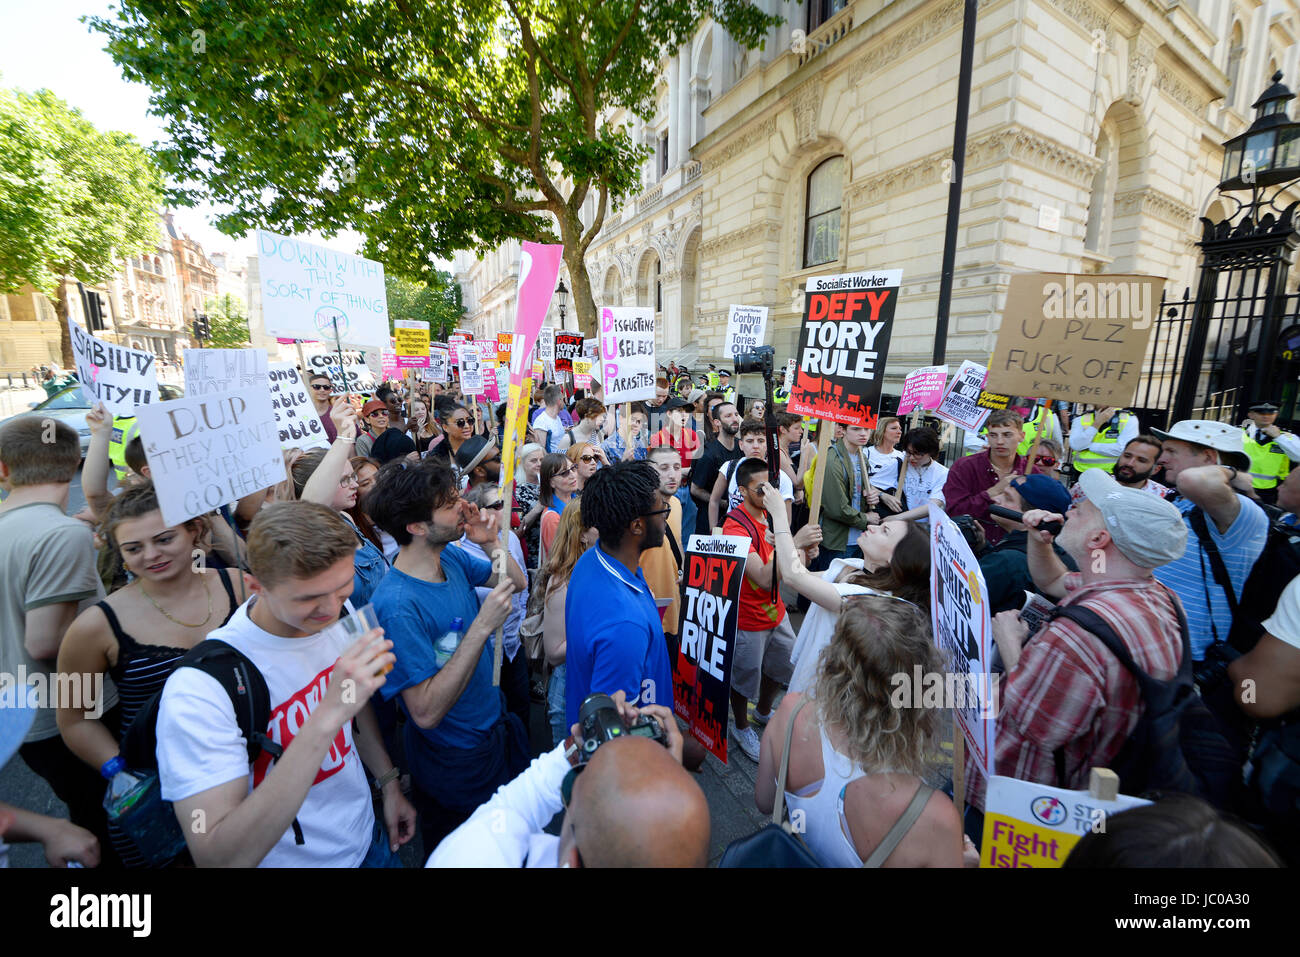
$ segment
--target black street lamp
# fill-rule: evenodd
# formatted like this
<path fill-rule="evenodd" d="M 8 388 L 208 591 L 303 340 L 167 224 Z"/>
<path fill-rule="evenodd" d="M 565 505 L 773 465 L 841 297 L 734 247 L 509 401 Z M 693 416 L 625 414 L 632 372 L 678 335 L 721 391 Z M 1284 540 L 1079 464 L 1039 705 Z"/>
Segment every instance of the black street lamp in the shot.
<path fill-rule="evenodd" d="M 565 321 L 567 301 L 569 293 L 562 278 L 558 282 L 556 293 L 558 302 L 561 324 L 561 330 L 565 330 Z"/>
<path fill-rule="evenodd" d="M 1300 179 L 1300 122 L 1291 121 L 1286 114 L 1286 104 L 1296 95 L 1281 83 L 1283 73 L 1279 71 L 1272 76 L 1273 84 L 1255 101 L 1256 118 L 1248 129 L 1224 143 L 1225 154 L 1219 190 L 1224 191 L 1259 189 Z"/>

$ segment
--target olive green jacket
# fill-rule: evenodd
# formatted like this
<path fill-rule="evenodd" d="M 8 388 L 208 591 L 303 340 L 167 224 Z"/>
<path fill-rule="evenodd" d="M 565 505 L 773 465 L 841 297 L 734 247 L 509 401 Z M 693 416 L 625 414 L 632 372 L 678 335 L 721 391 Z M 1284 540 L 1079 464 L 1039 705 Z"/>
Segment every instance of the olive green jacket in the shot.
<path fill-rule="evenodd" d="M 863 530 L 870 524 L 866 514 L 851 507 L 853 476 L 850 454 L 842 438 L 833 444 L 827 456 L 822 488 L 820 521 L 823 532 L 822 547 L 832 552 L 842 552 L 847 548 L 850 529 Z M 861 471 L 864 493 L 868 480 L 869 471 L 864 457 L 858 452 L 861 462 Z"/>

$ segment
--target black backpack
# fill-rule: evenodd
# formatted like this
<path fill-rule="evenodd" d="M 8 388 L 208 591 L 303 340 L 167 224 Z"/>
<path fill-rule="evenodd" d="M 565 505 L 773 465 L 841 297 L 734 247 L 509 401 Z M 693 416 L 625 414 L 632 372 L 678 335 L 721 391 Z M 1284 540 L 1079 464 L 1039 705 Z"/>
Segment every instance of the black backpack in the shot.
<path fill-rule="evenodd" d="M 271 711 L 269 691 L 264 678 L 253 662 L 237 649 L 223 641 L 209 638 L 194 646 L 176 663 L 176 668 L 193 667 L 216 679 L 229 695 L 240 730 L 246 740 L 250 767 L 264 751 L 277 761 L 284 749 L 267 734 Z M 156 770 L 158 766 L 156 753 L 158 712 L 163 690 L 159 690 L 142 706 L 123 736 L 121 753 L 129 769 Z M 301 828 L 296 816 L 292 824 L 296 845 L 305 843 Z"/>
<path fill-rule="evenodd" d="M 1097 613 L 1080 606 L 1057 607 L 1048 619 L 1067 618 L 1097 637 L 1138 682 L 1143 709 L 1133 730 L 1110 766 L 1117 774 L 1126 793 L 1139 794 L 1148 791 L 1179 792 L 1197 795 L 1219 808 L 1231 808 L 1238 804 L 1241 779 L 1241 759 L 1225 738 L 1215 718 L 1202 701 L 1194 684 L 1188 625 L 1180 602 L 1173 598 L 1180 625 L 1181 658 L 1177 674 L 1168 681 L 1153 678 L 1138 667 L 1121 639 Z M 1058 786 L 1068 787 L 1064 751 L 1059 747 L 1055 753 Z"/>
<path fill-rule="evenodd" d="M 1272 615 L 1285 588 L 1300 572 L 1300 525 L 1288 525 L 1275 521 L 1270 526 L 1265 546 L 1244 584 L 1228 638 L 1229 645 L 1242 654 L 1251 651 L 1263 633 L 1262 622 Z"/>

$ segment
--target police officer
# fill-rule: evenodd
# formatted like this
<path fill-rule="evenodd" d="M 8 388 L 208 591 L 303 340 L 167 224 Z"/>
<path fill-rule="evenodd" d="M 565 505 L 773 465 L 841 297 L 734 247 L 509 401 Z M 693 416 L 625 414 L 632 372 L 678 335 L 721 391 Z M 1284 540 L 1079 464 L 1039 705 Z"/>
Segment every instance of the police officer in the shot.
<path fill-rule="evenodd" d="M 126 463 L 125 452 L 126 447 L 139 433 L 139 424 L 137 417 L 114 417 L 109 446 L 109 457 L 114 469 L 116 478 L 119 484 L 124 482 L 130 470 Z"/>
<path fill-rule="evenodd" d="M 1300 462 L 1300 440 L 1294 434 L 1280 430 L 1274 423 L 1279 410 L 1277 405 L 1269 401 L 1250 406 L 1248 421 L 1243 424 L 1243 449 L 1250 459 L 1254 487 L 1260 499 L 1269 504 L 1276 504 L 1278 484 L 1290 473 L 1291 462 Z"/>
<path fill-rule="evenodd" d="M 715 390 L 723 393 L 726 401 L 734 404 L 736 401 L 736 391 L 730 385 L 730 371 L 725 369 L 718 373 L 719 383 Z"/>
<path fill-rule="evenodd" d="M 1053 403 L 1045 400 L 1037 403 L 1035 410 L 1033 400 L 1025 400 L 1031 407 L 1023 412 L 1025 440 L 1017 447 L 1017 455 L 1028 455 L 1038 438 L 1061 441 L 1061 431 L 1060 422 L 1053 409 Z"/>
<path fill-rule="evenodd" d="M 1100 468 L 1111 474 L 1120 455 L 1128 443 L 1139 434 L 1139 423 L 1137 417 L 1130 412 L 1112 407 L 1107 407 L 1091 413 L 1086 413 L 1076 418 L 1070 428 L 1069 445 L 1073 452 L 1072 465 L 1079 474 L 1091 468 Z"/>

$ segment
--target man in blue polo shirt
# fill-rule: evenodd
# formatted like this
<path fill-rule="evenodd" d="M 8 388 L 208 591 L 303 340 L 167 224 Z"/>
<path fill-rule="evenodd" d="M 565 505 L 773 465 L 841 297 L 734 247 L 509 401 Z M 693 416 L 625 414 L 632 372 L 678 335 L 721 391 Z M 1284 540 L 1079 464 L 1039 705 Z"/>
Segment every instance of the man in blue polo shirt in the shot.
<path fill-rule="evenodd" d="M 464 535 L 488 553 L 498 551 L 496 513 L 479 511 L 460 499 L 456 475 L 441 461 L 427 460 L 415 466 L 390 466 L 381 471 L 366 503 L 374 522 L 396 539 L 402 550 L 371 599 L 379 622 L 398 659 L 382 690 L 385 701 L 398 694 L 406 716 L 405 749 L 415 787 L 413 801 L 420 814 L 424 847 L 431 850 L 497 790 L 528 766 L 527 731 L 518 717 L 505 709 L 503 693 L 492 684 L 492 637 L 511 612 L 511 594 L 525 587 L 524 574 L 512 557 L 507 563 L 507 577 L 498 582 L 490 563 L 453 545 Z M 435 644 L 448 633 L 455 619 L 461 619 L 461 641 L 449 655 Z M 493 588 L 481 607 L 474 588 L 482 584 Z"/>
<path fill-rule="evenodd" d="M 571 574 L 566 602 L 566 725 L 576 724 L 581 703 L 591 694 L 624 691 L 628 701 L 640 706 L 658 703 L 672 710 L 672 672 L 656 601 L 638 565 L 641 553 L 663 543 L 669 509 L 659 489 L 659 476 L 653 466 L 643 461 L 626 461 L 601 470 L 588 479 L 581 498 L 583 526 L 597 528 L 600 541 L 581 556 Z"/>

